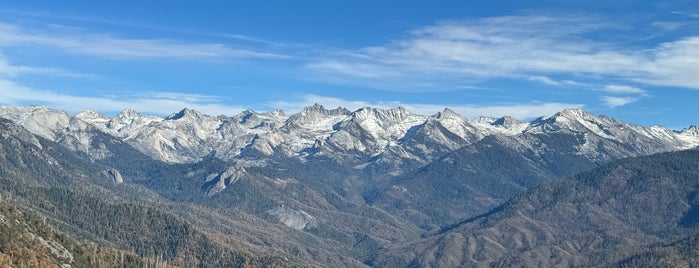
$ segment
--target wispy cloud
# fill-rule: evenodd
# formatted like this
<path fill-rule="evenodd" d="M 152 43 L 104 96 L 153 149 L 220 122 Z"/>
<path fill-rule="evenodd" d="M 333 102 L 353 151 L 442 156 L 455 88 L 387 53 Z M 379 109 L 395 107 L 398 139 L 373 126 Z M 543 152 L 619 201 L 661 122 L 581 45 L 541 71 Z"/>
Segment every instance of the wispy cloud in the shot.
<path fill-rule="evenodd" d="M 600 98 L 605 106 L 612 108 L 622 106 L 633 103 L 638 101 L 642 98 L 648 97 L 649 95 L 645 90 L 636 87 L 625 85 L 612 84 L 604 86 L 601 90 L 607 94 L 611 94 L 616 96 L 601 96 Z"/>
<path fill-rule="evenodd" d="M 652 49 L 647 51 L 645 55 L 646 60 L 636 67 L 639 71 L 638 76 L 634 77 L 634 80 L 654 85 L 687 87 L 688 88 L 699 89 L 699 76 L 695 75 L 699 72 L 699 42 L 699 36 L 694 37 L 688 37 L 677 41 L 671 42 L 663 43 Z"/>
<path fill-rule="evenodd" d="M 10 66 L 2 65 L 3 63 L 0 59 L 0 76 L 11 77 L 16 77 L 22 75 L 37 75 L 55 77 L 82 78 L 96 78 L 101 76 L 96 74 L 91 74 L 79 73 L 61 69 L 50 68 L 42 67 L 20 66 Z"/>
<path fill-rule="evenodd" d="M 652 23 L 652 26 L 654 26 L 663 30 L 668 31 L 673 31 L 678 29 L 685 25 L 686 24 L 682 22 L 672 21 L 657 21 Z"/>
<path fill-rule="evenodd" d="M 88 74 L 78 73 L 66 70 L 60 69 L 51 68 L 43 67 L 23 66 L 11 65 L 4 55 L 0 51 L 0 78 L 15 78 L 19 76 L 26 75 L 39 75 L 57 77 L 84 78 L 94 78 L 100 76 L 93 74 Z"/>
<path fill-rule="evenodd" d="M 582 108 L 583 104 L 557 103 L 544 103 L 540 102 L 487 105 L 467 105 L 459 104 L 451 105 L 420 103 L 408 103 L 397 101 L 378 101 L 370 102 L 366 101 L 348 100 L 333 97 L 321 96 L 309 94 L 293 98 L 289 100 L 268 102 L 268 106 L 272 108 L 278 108 L 290 112 L 297 112 L 306 107 L 318 103 L 328 107 L 344 107 L 352 110 L 356 110 L 363 107 L 372 107 L 386 109 L 398 107 L 403 107 L 414 113 L 425 115 L 431 115 L 443 110 L 447 107 L 469 118 L 474 118 L 478 116 L 482 116 L 501 117 L 507 115 L 522 119 L 532 118 L 541 116 L 552 115 L 566 108 Z"/>
<path fill-rule="evenodd" d="M 90 109 L 103 112 L 113 112 L 128 108 L 151 114 L 166 115 L 187 107 L 209 114 L 216 115 L 222 114 L 229 115 L 235 115 L 246 109 L 240 106 L 226 105 L 219 97 L 196 94 L 189 94 L 166 92 L 122 93 L 115 95 L 99 95 L 90 97 L 67 94 L 46 90 L 39 90 L 16 84 L 9 80 L 0 78 L 0 104 L 7 105 L 17 105 L 40 104 L 73 112 L 77 112 L 83 109 Z"/>
<path fill-rule="evenodd" d="M 0 47 L 17 46 L 43 46 L 56 48 L 75 53 L 114 59 L 155 58 L 180 59 L 233 58 L 286 58 L 287 56 L 271 52 L 246 49 L 233 47 L 229 45 L 218 43 L 201 43 L 163 39 L 143 39 L 116 37 L 111 35 L 93 32 L 81 29 L 58 27 L 52 27 L 41 29 L 28 29 L 9 24 L 0 24 Z"/>
<path fill-rule="evenodd" d="M 626 97 L 608 96 L 604 96 L 601 98 L 605 105 L 611 108 L 614 108 L 620 106 L 626 105 L 637 101 L 639 99 L 636 97 L 630 97 L 628 96 Z"/>
<path fill-rule="evenodd" d="M 549 85 L 556 86 L 562 85 L 561 84 L 561 83 L 550 78 L 545 76 L 533 76 L 528 78 L 529 81 L 534 81 Z"/>
<path fill-rule="evenodd" d="M 603 90 L 610 93 L 632 94 L 639 94 L 643 95 L 646 94 L 646 91 L 639 88 L 625 85 L 606 85 Z"/>
<path fill-rule="evenodd" d="M 693 13 L 678 11 L 672 11 L 671 13 L 676 15 L 685 16 L 693 18 L 699 18 L 699 14 L 697 13 Z"/>
<path fill-rule="evenodd" d="M 534 76 L 530 76 L 527 80 L 537 82 L 552 86 L 586 86 L 586 84 L 570 80 L 562 80 L 558 81 L 546 76 L 538 75 Z"/>
<path fill-rule="evenodd" d="M 685 87 L 699 89 L 699 76 L 691 74 L 699 73 L 699 37 L 689 36 L 679 40 L 662 43 L 628 46 L 628 40 L 600 39 L 599 36 L 609 36 L 609 32 L 617 31 L 629 34 L 628 30 L 604 19 L 579 16 L 548 16 L 527 15 L 444 22 L 412 31 L 405 37 L 386 44 L 327 55 L 307 65 L 309 69 L 319 74 L 321 78 L 345 82 L 359 81 L 364 84 L 382 87 L 393 82 L 406 87 L 416 84 L 426 83 L 459 84 L 476 79 L 523 78 L 551 85 L 561 85 L 559 81 L 552 80 L 550 75 L 561 77 L 583 77 L 589 80 L 603 81 L 609 79 L 618 79 L 623 81 L 655 85 Z M 667 27 L 674 26 L 666 24 L 658 25 Z"/>

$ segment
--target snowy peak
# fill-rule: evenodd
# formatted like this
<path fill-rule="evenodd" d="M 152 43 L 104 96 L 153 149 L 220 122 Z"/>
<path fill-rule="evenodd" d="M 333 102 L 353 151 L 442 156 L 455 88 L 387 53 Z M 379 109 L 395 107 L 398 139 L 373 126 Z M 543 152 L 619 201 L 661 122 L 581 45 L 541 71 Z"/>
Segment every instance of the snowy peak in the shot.
<path fill-rule="evenodd" d="M 491 124 L 496 121 L 498 120 L 498 118 L 483 116 L 479 116 L 473 120 L 474 123 L 483 124 Z"/>
<path fill-rule="evenodd" d="M 557 113 L 550 117 L 541 117 L 534 120 L 529 124 L 528 132 L 540 132 L 538 131 L 548 132 L 561 130 L 565 130 L 579 132 L 591 131 L 597 134 L 600 134 L 602 129 L 615 124 L 616 122 L 607 118 L 595 116 L 581 109 L 566 109 Z"/>
<path fill-rule="evenodd" d="M 110 118 L 107 116 L 102 115 L 90 109 L 86 109 L 81 112 L 75 115 L 78 119 L 87 120 L 99 120 L 97 119 L 107 120 Z"/>
<path fill-rule="evenodd" d="M 313 105 L 305 107 L 304 108 L 302 111 L 322 111 L 326 110 L 324 106 L 318 103 L 314 103 Z"/>
<path fill-rule="evenodd" d="M 582 110 L 578 109 L 566 109 L 551 116 L 544 116 L 537 118 L 530 122 L 531 127 L 536 127 L 548 125 L 562 125 L 566 126 L 576 122 L 583 121 L 590 121 L 591 118 L 594 118 L 594 116 Z"/>
<path fill-rule="evenodd" d="M 234 117 L 238 120 L 235 120 L 240 124 L 247 124 L 252 121 L 257 122 L 261 119 L 260 118 L 257 112 L 250 110 L 246 110 Z"/>
<path fill-rule="evenodd" d="M 285 123 L 284 130 L 291 131 L 295 131 L 296 128 L 301 128 L 312 132 L 323 131 L 328 131 L 332 130 L 333 126 L 347 117 L 350 112 L 347 110 L 341 107 L 331 110 L 326 109 L 322 105 L 317 104 L 307 107 L 298 113 L 289 116 Z"/>
<path fill-rule="evenodd" d="M 317 113 L 326 113 L 327 111 L 325 107 L 317 103 L 314 104 L 314 105 L 306 107 L 301 111 L 302 114 Z"/>
<path fill-rule="evenodd" d="M 299 126 L 304 125 L 316 125 L 320 122 L 324 122 L 324 124 L 329 124 L 333 125 L 339 121 L 339 119 L 343 118 L 350 114 L 350 111 L 342 107 L 330 110 L 321 105 L 316 103 L 312 106 L 306 107 L 300 112 L 289 117 L 287 125 L 295 125 Z M 334 118 L 338 120 L 328 120 L 330 118 Z M 327 126 L 319 128 L 327 129 Z"/>
<path fill-rule="evenodd" d="M 327 109 L 322 105 L 315 103 L 314 105 L 306 107 L 298 114 L 301 115 L 308 115 L 319 114 L 327 116 L 343 115 L 347 115 L 350 114 L 350 111 L 340 106 L 336 108 L 331 110 Z"/>
<path fill-rule="evenodd" d="M 284 111 L 279 109 L 276 109 L 274 110 L 267 113 L 265 113 L 273 117 L 280 118 L 287 118 L 289 117 Z"/>
<path fill-rule="evenodd" d="M 480 136 L 497 135 L 502 135 L 511 136 L 521 134 L 526 129 L 530 126 L 530 123 L 520 121 L 510 116 L 506 116 L 499 118 L 480 116 L 475 119 L 471 122 L 475 130 L 473 131 L 479 132 Z"/>
<path fill-rule="evenodd" d="M 0 106 L 0 117 L 12 120 L 17 124 L 22 126 L 31 132 L 48 139 L 53 140 L 56 138 L 56 133 L 68 125 L 72 116 L 64 111 L 37 105 L 30 106 L 19 107 L 15 106 Z"/>
<path fill-rule="evenodd" d="M 349 151 L 354 150 L 365 153 L 374 154 L 382 152 L 390 145 L 397 144 L 399 139 L 403 138 L 408 132 L 408 130 L 424 123 L 426 119 L 425 117 L 411 113 L 401 107 L 386 110 L 368 107 L 364 107 L 348 115 L 332 127 L 334 131 L 327 141 L 331 147 Z"/>
<path fill-rule="evenodd" d="M 582 109 L 574 108 L 567 108 L 562 111 L 555 114 L 553 117 L 565 117 L 571 119 L 587 119 L 591 118 L 595 116 Z"/>
<path fill-rule="evenodd" d="M 66 112 L 61 110 L 53 109 L 44 106 L 34 105 L 31 106 L 0 106 L 0 116 L 16 121 L 18 120 L 20 121 L 38 119 L 66 119 L 72 116 Z"/>
<path fill-rule="evenodd" d="M 165 120 L 177 120 L 185 118 L 189 118 L 193 120 L 200 120 L 205 116 L 201 113 L 197 111 L 187 108 L 185 108 L 180 111 L 176 113 L 174 113 L 166 117 Z"/>
<path fill-rule="evenodd" d="M 134 118 L 141 117 L 141 114 L 138 112 L 132 109 L 125 109 L 118 113 L 116 117 L 118 118 L 125 119 L 130 119 Z"/>
<path fill-rule="evenodd" d="M 89 151 L 94 132 L 98 131 L 114 136 L 153 158 L 171 162 L 193 162 L 210 155 L 230 160 L 253 155 L 245 152 L 260 152 L 266 155 L 279 153 L 289 157 L 320 153 L 325 153 L 342 158 L 357 153 L 372 156 L 391 151 L 398 161 L 406 157 L 420 161 L 437 156 L 445 151 L 470 144 L 490 135 L 509 136 L 523 141 L 521 146 L 529 146 L 527 139 L 534 135 L 553 133 L 577 136 L 581 153 L 594 154 L 600 143 L 613 141 L 617 144 L 625 144 L 637 151 L 645 153 L 692 148 L 699 145 L 699 127 L 692 126 L 681 131 L 673 131 L 663 127 L 647 127 L 625 123 L 613 118 L 593 115 L 581 109 L 566 109 L 550 117 L 542 117 L 529 122 L 523 122 L 509 116 L 498 118 L 480 117 L 471 121 L 448 108 L 428 117 L 412 113 L 402 107 L 387 109 L 365 107 L 352 112 L 344 108 L 328 109 L 319 104 L 315 104 L 289 116 L 278 110 L 260 113 L 250 110 L 235 116 L 211 116 L 186 108 L 165 118 L 140 114 L 132 109 L 123 110 L 115 117 L 103 116 L 91 110 L 86 110 L 73 116 L 65 112 L 40 106 L 18 107 L 0 107 L 0 116 L 11 120 L 40 136 L 65 144 L 71 144 L 70 149 Z"/>
<path fill-rule="evenodd" d="M 685 135 L 699 137 L 699 127 L 695 126 L 697 125 L 693 125 L 680 131 L 680 133 Z"/>
<path fill-rule="evenodd" d="M 360 120 L 371 120 L 384 123 L 390 124 L 407 120 L 411 118 L 422 117 L 411 113 L 404 108 L 400 107 L 388 109 L 381 109 L 369 107 L 364 107 L 350 114 L 351 117 Z"/>
<path fill-rule="evenodd" d="M 462 116 L 449 108 L 445 108 L 443 111 L 439 112 L 433 116 L 429 118 L 425 124 L 427 126 L 437 123 L 444 128 L 450 132 L 458 136 L 462 139 L 467 141 L 471 141 L 475 139 L 480 139 L 483 135 L 470 123 L 468 119 Z"/>
<path fill-rule="evenodd" d="M 440 119 L 457 119 L 466 120 L 466 118 L 465 118 L 456 112 L 448 108 L 444 108 L 442 111 L 437 113 L 434 117 Z"/>
<path fill-rule="evenodd" d="M 516 119 L 510 116 L 504 116 L 492 122 L 491 124 L 495 126 L 500 126 L 506 128 L 511 128 L 522 124 L 523 122 Z"/>
<path fill-rule="evenodd" d="M 280 110 L 276 110 L 269 112 L 260 113 L 250 110 L 245 110 L 240 114 L 233 117 L 235 122 L 241 125 L 256 128 L 263 127 L 272 128 L 276 128 L 284 122 L 287 118 L 289 117 Z"/>
<path fill-rule="evenodd" d="M 353 121 L 361 125 L 366 130 L 372 133 L 382 132 L 394 130 L 401 132 L 407 131 L 408 128 L 423 123 L 426 118 L 422 116 L 411 113 L 402 107 L 394 108 L 386 110 L 368 107 L 364 107 L 354 112 L 349 115 L 351 121 Z"/>
<path fill-rule="evenodd" d="M 145 116 L 132 109 L 125 109 L 120 112 L 114 117 L 109 117 L 101 115 L 95 116 L 90 113 L 85 113 L 84 116 L 75 115 L 80 119 L 94 126 L 104 132 L 119 137 L 128 137 L 135 133 L 135 130 L 143 127 L 154 121 L 159 121 L 163 118 L 152 116 Z"/>

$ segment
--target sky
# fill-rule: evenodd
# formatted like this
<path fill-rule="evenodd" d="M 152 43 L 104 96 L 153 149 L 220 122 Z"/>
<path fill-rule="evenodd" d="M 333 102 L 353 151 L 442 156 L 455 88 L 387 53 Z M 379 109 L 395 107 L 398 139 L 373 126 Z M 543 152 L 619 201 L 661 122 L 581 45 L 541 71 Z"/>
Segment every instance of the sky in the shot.
<path fill-rule="evenodd" d="M 329 108 L 340 106 L 353 110 L 366 106 L 381 108 L 403 107 L 417 114 L 430 115 L 448 107 L 471 119 L 480 115 L 495 117 L 509 115 L 525 120 L 553 114 L 567 108 L 582 108 L 594 114 L 603 114 L 641 125 L 662 125 L 676 130 L 699 123 L 699 2 L 679 0 L 671 1 L 567 1 L 559 0 L 537 1 L 234 1 L 110 1 L 0 1 L 0 105 L 44 105 L 76 113 L 88 108 L 111 116 L 124 109 L 134 109 L 146 114 L 167 115 L 186 107 L 213 115 L 234 115 L 248 109 L 262 112 L 279 109 L 291 114 L 317 102 Z"/>

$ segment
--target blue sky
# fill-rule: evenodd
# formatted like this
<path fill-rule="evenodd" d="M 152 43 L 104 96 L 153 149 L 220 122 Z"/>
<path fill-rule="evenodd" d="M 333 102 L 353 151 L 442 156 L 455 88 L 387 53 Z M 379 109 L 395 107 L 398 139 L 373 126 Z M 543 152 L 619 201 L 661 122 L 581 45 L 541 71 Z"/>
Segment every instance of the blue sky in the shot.
<path fill-rule="evenodd" d="M 128 107 L 149 114 L 168 115 L 186 106 L 210 114 L 234 115 L 246 109 L 265 111 L 281 108 L 290 114 L 317 102 L 329 107 L 343 106 L 352 109 L 368 106 L 383 108 L 402 106 L 416 113 L 430 115 L 448 106 L 468 117 L 512 115 L 523 119 L 552 114 L 568 107 L 581 107 L 595 114 L 604 114 L 642 125 L 658 124 L 677 129 L 699 123 L 699 4 L 694 1 L 498 1 L 254 1 L 142 1 L 135 5 L 120 1 L 0 1 L 0 105 L 40 104 L 75 112 L 88 108 L 110 115 Z"/>

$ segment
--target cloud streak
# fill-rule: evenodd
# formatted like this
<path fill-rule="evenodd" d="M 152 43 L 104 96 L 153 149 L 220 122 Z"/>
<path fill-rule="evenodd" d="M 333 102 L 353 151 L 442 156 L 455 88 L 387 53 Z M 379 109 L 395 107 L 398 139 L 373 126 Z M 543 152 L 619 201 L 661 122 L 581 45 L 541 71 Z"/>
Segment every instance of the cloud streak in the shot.
<path fill-rule="evenodd" d="M 38 90 L 19 85 L 9 80 L 0 78 L 0 99 L 0 104 L 11 105 L 41 104 L 73 112 L 77 112 L 82 109 L 90 109 L 103 112 L 116 111 L 129 108 L 145 113 L 161 115 L 166 115 L 180 110 L 185 107 L 191 108 L 212 115 L 235 115 L 246 109 L 242 107 L 223 104 L 221 99 L 217 97 L 198 94 L 190 94 L 166 92 L 150 92 L 138 94 L 124 94 L 108 96 L 97 96 L 89 97 L 66 94 L 45 90 Z"/>
<path fill-rule="evenodd" d="M 639 88 L 634 87 L 625 85 L 606 85 L 603 90 L 610 93 L 632 94 L 636 94 L 645 95 L 646 93 L 645 91 Z"/>
<path fill-rule="evenodd" d="M 279 59 L 288 58 L 288 56 L 269 52 L 232 47 L 228 45 L 217 43 L 200 43 L 163 39 L 147 39 L 123 38 L 79 29 L 60 27 L 54 27 L 49 30 L 31 30 L 8 24 L 0 24 L 0 47 L 21 46 L 41 46 L 57 48 L 73 53 L 115 59 L 141 59 L 145 58 L 168 59 L 190 59 L 233 58 L 268 58 Z"/>
<path fill-rule="evenodd" d="M 647 47 L 632 46 L 613 39 L 601 40 L 599 36 L 608 36 L 610 32 L 620 32 L 628 34 L 627 30 L 603 19 L 578 16 L 557 17 L 549 16 L 526 15 L 445 22 L 417 29 L 403 38 L 381 45 L 327 55 L 305 66 L 327 79 L 346 82 L 360 79 L 360 84 L 382 87 L 395 81 L 408 88 L 411 84 L 464 82 L 479 79 L 509 78 L 530 80 L 553 86 L 564 85 L 549 78 L 551 74 L 560 77 L 583 77 L 589 80 L 619 79 L 628 82 L 699 89 L 699 76 L 693 75 L 699 72 L 699 37 L 689 36 L 670 42 L 650 44 L 641 44 Z"/>
<path fill-rule="evenodd" d="M 605 105 L 611 108 L 617 108 L 615 107 L 626 105 L 637 101 L 639 99 L 636 97 L 627 97 L 608 96 L 604 96 L 601 98 Z"/>
<path fill-rule="evenodd" d="M 639 88 L 626 85 L 618 85 L 615 84 L 611 85 L 606 85 L 601 89 L 607 94 L 613 94 L 617 96 L 603 96 L 600 98 L 605 106 L 610 108 L 614 108 L 622 106 L 633 103 L 638 101 L 642 98 L 650 96 L 645 90 Z"/>

